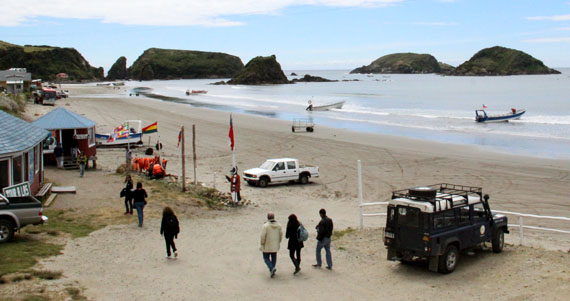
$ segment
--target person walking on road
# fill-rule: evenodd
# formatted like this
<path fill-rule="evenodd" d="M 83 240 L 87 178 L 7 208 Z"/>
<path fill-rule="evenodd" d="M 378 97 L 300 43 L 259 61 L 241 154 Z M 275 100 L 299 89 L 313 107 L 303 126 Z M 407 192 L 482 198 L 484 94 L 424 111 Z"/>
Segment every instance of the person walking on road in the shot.
<path fill-rule="evenodd" d="M 178 234 L 180 231 L 179 222 L 176 216 L 171 208 L 167 206 L 163 210 L 163 215 L 162 219 L 161 224 L 160 234 L 164 236 L 165 242 L 166 244 L 167 258 L 171 258 L 171 248 L 175 258 L 178 256 L 176 247 L 174 243 L 174 238 L 177 238 Z"/>
<path fill-rule="evenodd" d="M 77 159 L 79 164 L 80 170 L 80 177 L 83 177 L 84 175 L 85 169 L 87 162 L 87 158 L 85 154 L 86 153 L 81 152 L 78 157 Z"/>
<path fill-rule="evenodd" d="M 285 236 L 288 240 L 288 247 L 291 259 L 295 267 L 295 271 L 294 274 L 296 274 L 300 271 L 301 255 L 301 250 L 304 246 L 303 240 L 299 238 L 299 229 L 300 223 L 297 218 L 295 214 L 291 214 L 288 218 L 288 223 L 286 229 L 286 234 Z"/>
<path fill-rule="evenodd" d="M 125 193 L 124 198 L 125 196 L 125 206 L 126 210 L 124 214 L 126 215 L 128 214 L 132 215 L 133 213 L 133 184 L 132 179 L 130 175 L 126 175 L 125 181 L 126 185 L 124 189 Z"/>
<path fill-rule="evenodd" d="M 146 199 L 148 196 L 146 192 L 143 188 L 143 186 L 141 182 L 137 182 L 136 189 L 133 193 L 134 205 L 137 211 L 138 219 L 139 223 L 138 227 L 142 227 L 143 223 L 143 210 L 145 206 L 147 203 Z"/>
<path fill-rule="evenodd" d="M 332 270 L 332 258 L 330 248 L 331 241 L 331 237 L 333 232 L 333 222 L 326 214 L 326 210 L 324 209 L 320 209 L 319 213 L 321 217 L 321 221 L 319 223 L 316 227 L 317 233 L 317 240 L 318 240 L 316 248 L 316 264 L 313 265 L 313 267 L 320 268 L 322 263 L 321 254 L 322 248 L 325 248 L 327 265 L 327 269 Z"/>
<path fill-rule="evenodd" d="M 268 213 L 267 216 L 268 221 L 264 223 L 261 234 L 260 249 L 262 252 L 264 261 L 268 268 L 270 272 L 270 277 L 273 278 L 276 272 L 277 253 L 280 247 L 280 243 L 283 235 L 281 226 L 274 218 L 274 213 Z"/>
<path fill-rule="evenodd" d="M 63 163 L 64 159 L 63 150 L 61 143 L 60 141 L 54 149 L 54 154 L 56 158 L 57 166 L 57 168 L 63 168 Z"/>

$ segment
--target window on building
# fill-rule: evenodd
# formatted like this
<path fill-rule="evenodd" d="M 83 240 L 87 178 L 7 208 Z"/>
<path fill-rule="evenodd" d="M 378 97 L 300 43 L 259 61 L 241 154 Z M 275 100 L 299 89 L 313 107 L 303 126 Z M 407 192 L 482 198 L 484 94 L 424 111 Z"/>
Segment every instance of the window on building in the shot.
<path fill-rule="evenodd" d="M 12 157 L 12 183 L 14 184 L 18 184 L 23 182 L 23 167 L 22 156 Z"/>
<path fill-rule="evenodd" d="M 29 152 L 25 152 L 22 157 L 23 157 L 23 178 L 24 178 L 23 182 L 29 181 Z"/>
<path fill-rule="evenodd" d="M 2 188 L 10 186 L 10 160 L 6 159 L 2 160 L 0 160 L 0 190 L 1 192 Z"/>

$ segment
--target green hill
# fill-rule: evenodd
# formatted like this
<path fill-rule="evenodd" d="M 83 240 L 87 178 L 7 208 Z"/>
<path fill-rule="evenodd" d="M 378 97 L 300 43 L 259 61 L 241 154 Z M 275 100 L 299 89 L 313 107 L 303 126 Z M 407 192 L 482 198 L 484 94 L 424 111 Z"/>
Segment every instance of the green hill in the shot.
<path fill-rule="evenodd" d="M 111 67 L 108 72 L 107 78 L 105 79 L 110 80 L 120 80 L 127 79 L 128 77 L 127 66 L 126 68 L 127 61 L 126 57 L 122 56 L 111 66 Z"/>
<path fill-rule="evenodd" d="M 172 50 L 166 49 L 150 48 L 145 51 L 133 64 L 128 70 L 131 79 L 145 80 L 160 79 L 180 79 L 209 78 L 228 78 L 232 76 L 243 69 L 243 63 L 239 57 L 223 53 L 182 50 Z"/>
<path fill-rule="evenodd" d="M 449 73 L 451 75 L 487 76 L 508 75 L 545 74 L 559 74 L 559 71 L 549 68 L 543 64 L 543 62 L 521 51 L 498 46 L 483 49 L 478 52 L 469 60 L 459 66 Z"/>
<path fill-rule="evenodd" d="M 349 73 L 390 73 L 394 74 L 427 73 L 439 73 L 441 69 L 439 63 L 433 56 L 428 54 L 406 53 L 395 53 L 381 57 L 374 61 L 369 65 L 360 67 L 353 70 Z"/>
<path fill-rule="evenodd" d="M 28 72 L 32 73 L 32 78 L 40 78 L 44 80 L 54 80 L 57 73 L 68 73 L 69 80 L 75 81 L 103 79 L 103 68 L 96 68 L 91 66 L 78 51 L 72 48 L 65 48 L 46 46 L 20 46 L 0 41 L 0 70 L 12 68 L 26 68 Z"/>
<path fill-rule="evenodd" d="M 227 82 L 228 84 L 251 85 L 274 84 L 286 84 L 290 83 L 282 70 L 280 65 L 277 61 L 275 55 L 264 57 L 259 56 L 254 58 L 248 62 L 243 70 L 234 76 L 231 80 Z"/>

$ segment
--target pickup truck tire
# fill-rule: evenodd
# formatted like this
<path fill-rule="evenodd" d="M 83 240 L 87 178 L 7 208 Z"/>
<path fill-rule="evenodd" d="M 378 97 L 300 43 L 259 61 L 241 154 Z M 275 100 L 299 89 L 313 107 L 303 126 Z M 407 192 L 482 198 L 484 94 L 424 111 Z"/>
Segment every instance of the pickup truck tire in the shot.
<path fill-rule="evenodd" d="M 299 179 L 299 182 L 304 185 L 308 183 L 309 181 L 309 179 L 307 175 L 301 175 Z"/>
<path fill-rule="evenodd" d="M 0 219 L 0 243 L 6 242 L 11 240 L 14 234 L 14 225 L 9 221 L 4 219 Z"/>
<path fill-rule="evenodd" d="M 440 260 L 439 265 L 439 272 L 445 274 L 446 274 L 450 273 L 454 271 L 457 265 L 459 257 L 459 253 L 457 249 L 454 245 L 451 245 L 447 246 L 446 251 L 439 259 Z"/>
<path fill-rule="evenodd" d="M 492 242 L 492 249 L 494 253 L 498 253 L 502 252 L 504 245 L 504 233 L 503 229 L 498 229 L 493 237 Z"/>
<path fill-rule="evenodd" d="M 267 177 L 261 177 L 258 182 L 259 183 L 257 183 L 259 187 L 263 188 L 267 187 L 269 180 L 268 181 Z"/>

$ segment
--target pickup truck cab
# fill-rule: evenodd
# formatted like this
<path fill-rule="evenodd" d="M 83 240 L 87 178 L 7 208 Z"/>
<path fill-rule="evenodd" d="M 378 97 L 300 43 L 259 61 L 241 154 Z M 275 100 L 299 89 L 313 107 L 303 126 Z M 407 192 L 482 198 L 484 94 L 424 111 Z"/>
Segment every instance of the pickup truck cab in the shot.
<path fill-rule="evenodd" d="M 509 233 L 507 217 L 503 215 L 493 214 L 489 206 L 488 195 L 482 195 L 482 188 L 443 183 L 428 186 L 394 191 L 388 205 L 387 220 L 384 235 L 384 244 L 388 250 L 387 259 L 393 261 L 410 262 L 416 260 L 429 260 L 429 270 L 444 273 L 449 273 L 454 271 L 458 262 L 460 252 L 480 245 L 486 242 L 491 242 L 493 252 L 498 253 L 503 250 L 504 242 L 504 233 Z"/>
<path fill-rule="evenodd" d="M 43 215 L 43 208 L 41 202 L 32 196 L 13 197 L 7 198 L 0 193 L 0 243 L 6 242 L 12 239 L 15 232 L 16 231 L 27 225 L 38 225 L 47 222 L 48 218 Z"/>
<path fill-rule="evenodd" d="M 319 177 L 319 167 L 300 165 L 297 159 L 289 158 L 280 158 L 278 159 L 269 159 L 263 163 L 260 167 L 246 170 L 243 174 L 248 184 L 252 185 L 256 185 L 260 187 L 265 187 L 270 183 L 279 183 L 296 181 L 302 184 L 307 184 L 312 177 Z"/>

